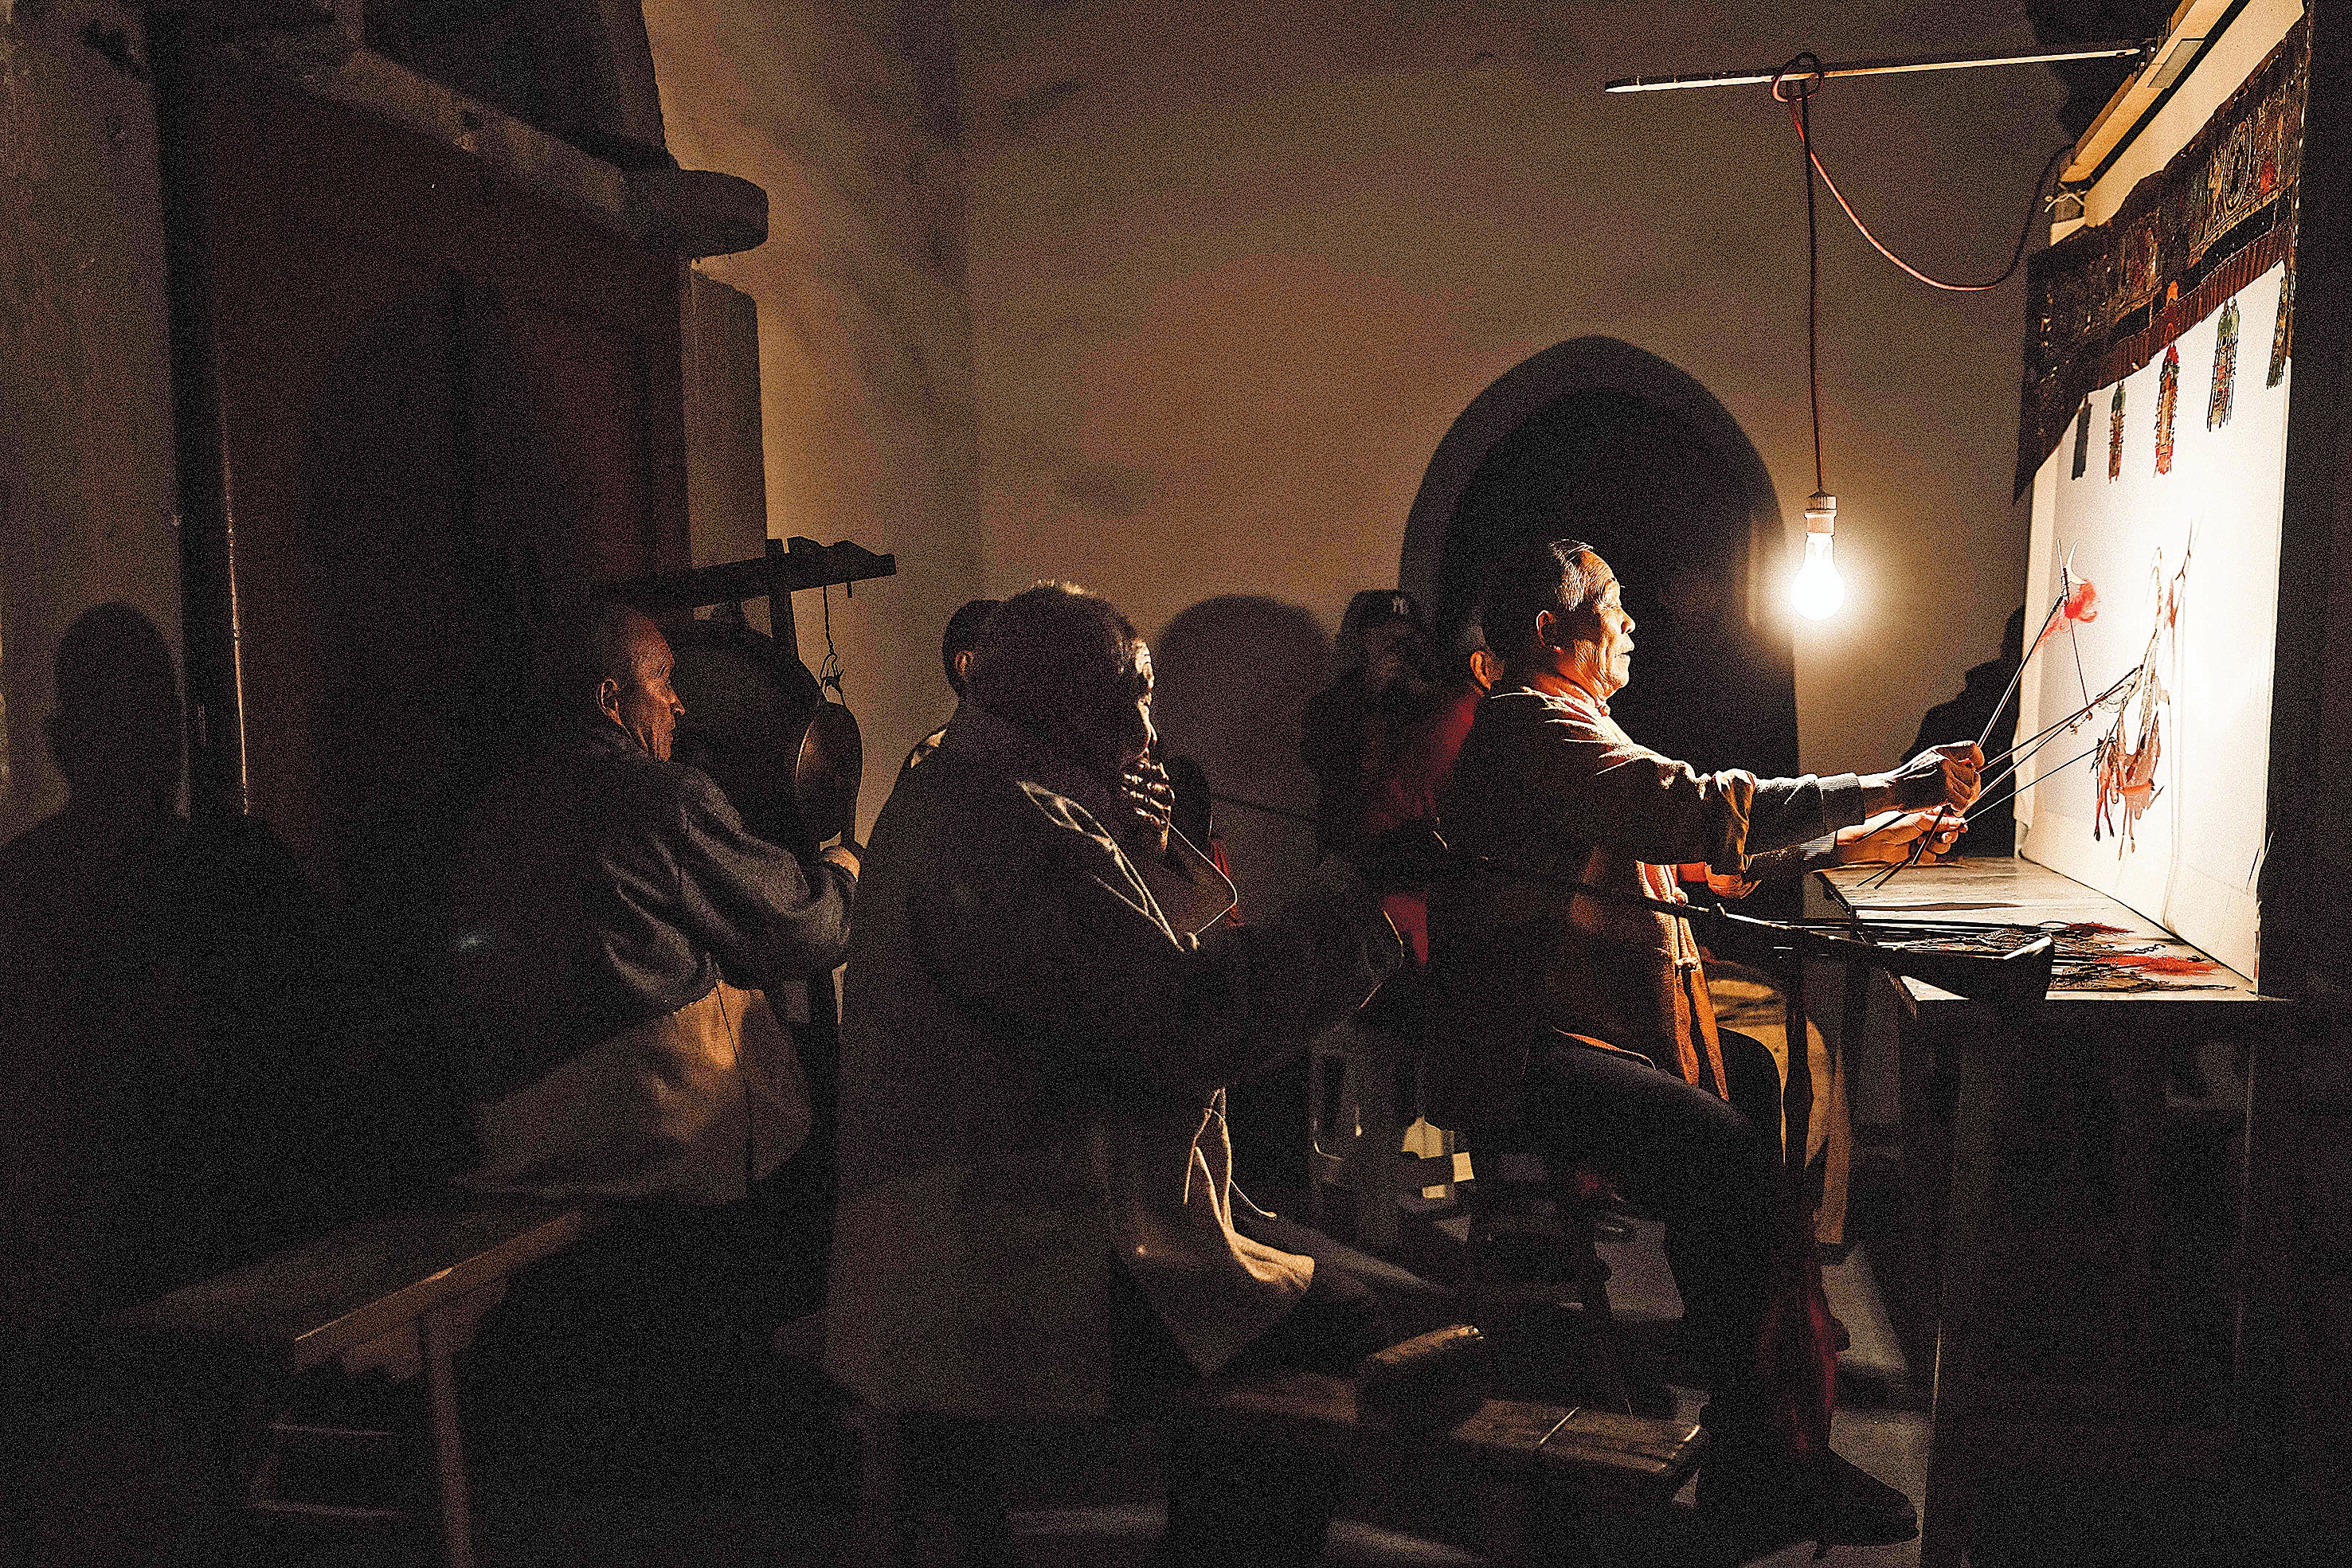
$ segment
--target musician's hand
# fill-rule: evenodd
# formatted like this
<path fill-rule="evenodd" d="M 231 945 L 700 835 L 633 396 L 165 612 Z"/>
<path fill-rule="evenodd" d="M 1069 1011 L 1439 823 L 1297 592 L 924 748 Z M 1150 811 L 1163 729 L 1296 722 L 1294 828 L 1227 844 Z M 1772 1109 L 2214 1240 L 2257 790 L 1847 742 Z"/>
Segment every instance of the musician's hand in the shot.
<path fill-rule="evenodd" d="M 1834 838 L 1840 864 L 1900 863 L 1907 860 L 1916 841 L 1926 834 L 1929 841 L 1916 864 L 1930 864 L 1948 852 L 1966 827 L 1958 813 L 1944 810 L 1939 825 L 1937 811 L 1926 810 L 1886 815 L 1839 831 Z"/>
<path fill-rule="evenodd" d="M 1677 868 L 1677 880 L 1685 888 L 1704 884 L 1719 902 L 1735 902 L 1749 896 L 1760 883 L 1736 874 L 1717 872 L 1703 862 L 1681 863 Z"/>
<path fill-rule="evenodd" d="M 1705 874 L 1705 884 L 1717 898 L 1726 902 L 1738 902 L 1752 894 L 1759 883 L 1733 873 L 1725 873 L 1709 869 Z"/>
<path fill-rule="evenodd" d="M 1463 863 L 1430 822 L 1416 820 L 1373 836 L 1341 852 L 1377 894 L 1420 893 L 1459 873 Z"/>
<path fill-rule="evenodd" d="M 845 837 L 841 842 L 821 851 L 819 858 L 823 861 L 838 866 L 848 873 L 854 880 L 860 874 L 862 849 Z"/>
<path fill-rule="evenodd" d="M 1932 747 L 1891 771 L 1864 779 L 1865 801 L 1874 811 L 1889 809 L 1928 810 L 1946 805 L 1963 811 L 1979 795 L 1983 758 L 1975 742 L 1963 742 Z"/>
<path fill-rule="evenodd" d="M 1146 754 L 1121 777 L 1121 802 L 1129 810 L 1145 840 L 1157 854 L 1164 855 L 1169 849 L 1175 795 L 1168 774 L 1156 757 Z"/>

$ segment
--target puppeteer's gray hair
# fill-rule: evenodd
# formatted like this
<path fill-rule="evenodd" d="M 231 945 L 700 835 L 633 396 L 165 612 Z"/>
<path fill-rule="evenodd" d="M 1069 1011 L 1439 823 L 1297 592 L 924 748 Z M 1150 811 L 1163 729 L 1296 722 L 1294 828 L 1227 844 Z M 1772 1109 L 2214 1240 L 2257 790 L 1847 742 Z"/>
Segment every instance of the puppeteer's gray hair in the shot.
<path fill-rule="evenodd" d="M 1564 538 L 1533 542 L 1516 548 L 1491 563 L 1485 575 L 1478 612 L 1490 651 L 1507 661 L 1523 653 L 1534 639 L 1537 615 L 1545 611 L 1568 617 L 1585 612 L 1596 602 L 1609 580 L 1604 565 L 1587 543 Z"/>

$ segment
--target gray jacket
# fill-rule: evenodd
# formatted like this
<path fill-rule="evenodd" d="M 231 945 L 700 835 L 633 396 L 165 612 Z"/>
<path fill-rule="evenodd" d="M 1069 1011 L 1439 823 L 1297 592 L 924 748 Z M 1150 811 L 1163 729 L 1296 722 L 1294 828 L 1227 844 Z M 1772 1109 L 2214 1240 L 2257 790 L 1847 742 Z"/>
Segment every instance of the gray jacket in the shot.
<path fill-rule="evenodd" d="M 845 957 L 856 879 L 830 862 L 807 869 L 788 851 L 753 836 L 706 774 L 644 753 L 616 726 L 583 726 L 560 731 L 488 791 L 471 819 L 452 897 L 451 998 L 444 1035 L 465 1079 L 486 1161 L 475 1185 L 560 1196 L 670 1197 L 698 1202 L 728 1201 L 792 1152 L 807 1132 L 809 1107 L 796 1057 L 761 995 L 828 973 Z"/>
<path fill-rule="evenodd" d="M 1108 1389 L 1110 1269 L 1125 1266 L 1199 1367 L 1210 1371 L 1288 1312 L 1313 1266 L 1234 1235 L 1226 1207 L 1221 1084 L 1271 1065 L 1362 1002 L 1402 956 L 1370 888 L 1336 862 L 1304 894 L 1263 922 L 1192 937 L 1231 902 L 1178 840 L 1181 875 L 1118 842 L 1122 816 L 1109 791 L 1017 728 L 967 707 L 931 758 L 902 777 L 873 832 L 846 976 L 839 1137 L 841 1193 L 827 1318 L 827 1366 L 872 1406 L 980 1415 L 1100 1412 Z"/>

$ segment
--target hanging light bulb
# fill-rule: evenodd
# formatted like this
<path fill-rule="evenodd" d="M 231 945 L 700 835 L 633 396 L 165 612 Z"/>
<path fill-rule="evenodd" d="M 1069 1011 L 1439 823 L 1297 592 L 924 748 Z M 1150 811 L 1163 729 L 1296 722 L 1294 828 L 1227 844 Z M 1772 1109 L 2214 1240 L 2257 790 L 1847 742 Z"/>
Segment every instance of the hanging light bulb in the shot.
<path fill-rule="evenodd" d="M 1844 586 L 1832 557 L 1837 501 L 1834 496 L 1819 490 L 1809 498 L 1806 512 L 1806 557 L 1791 586 L 1793 608 L 1808 620 L 1822 622 L 1837 612 L 1844 599 Z"/>

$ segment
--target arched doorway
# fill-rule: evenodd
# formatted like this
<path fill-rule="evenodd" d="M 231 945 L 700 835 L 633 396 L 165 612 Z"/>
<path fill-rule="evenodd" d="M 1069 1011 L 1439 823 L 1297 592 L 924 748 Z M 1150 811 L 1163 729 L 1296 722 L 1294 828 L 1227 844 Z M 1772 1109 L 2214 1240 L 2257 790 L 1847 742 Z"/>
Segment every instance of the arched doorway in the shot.
<path fill-rule="evenodd" d="M 1791 654 L 1786 620 L 1771 590 L 1780 579 L 1783 521 L 1769 473 L 1739 425 L 1701 383 L 1662 359 L 1612 338 L 1590 337 L 1566 341 L 1524 361 L 1481 393 L 1454 422 L 1434 453 L 1408 521 L 1399 579 L 1449 633 L 1472 612 L 1479 576 L 1495 557 L 1531 538 L 1573 536 L 1588 541 L 1614 567 L 1638 628 L 1633 680 L 1612 707 L 1636 739 L 1703 768 L 1743 767 L 1768 776 L 1795 773 L 1798 749 Z"/>

